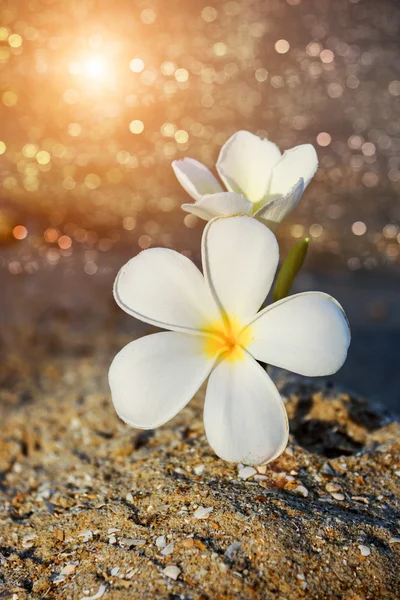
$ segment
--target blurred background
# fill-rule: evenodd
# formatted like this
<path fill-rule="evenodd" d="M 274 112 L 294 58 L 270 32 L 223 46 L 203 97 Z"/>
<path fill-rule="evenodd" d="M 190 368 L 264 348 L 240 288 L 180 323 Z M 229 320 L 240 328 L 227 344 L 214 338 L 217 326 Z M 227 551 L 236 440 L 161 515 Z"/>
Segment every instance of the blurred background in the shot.
<path fill-rule="evenodd" d="M 108 365 L 117 350 L 136 335 L 154 330 L 125 315 L 112 300 L 112 283 L 120 266 L 139 251 L 152 246 L 172 247 L 198 262 L 200 239 L 204 224 L 179 208 L 188 198 L 173 175 L 170 161 L 191 155 L 213 169 L 220 147 L 236 130 L 245 129 L 274 140 L 282 150 L 305 142 L 315 145 L 321 165 L 297 209 L 277 231 L 282 257 L 298 238 L 310 235 L 311 245 L 306 264 L 295 285 L 295 291 L 318 289 L 332 294 L 343 304 L 352 325 L 353 341 L 347 363 L 334 379 L 352 390 L 379 401 L 397 412 L 400 407 L 400 268 L 400 61 L 399 40 L 400 6 L 397 0 L 149 0 L 0 0 L 0 179 L 1 375 L 4 386 L 13 388 L 13 374 L 24 368 L 34 375 L 44 371 L 47 360 L 95 357 L 106 378 Z"/>

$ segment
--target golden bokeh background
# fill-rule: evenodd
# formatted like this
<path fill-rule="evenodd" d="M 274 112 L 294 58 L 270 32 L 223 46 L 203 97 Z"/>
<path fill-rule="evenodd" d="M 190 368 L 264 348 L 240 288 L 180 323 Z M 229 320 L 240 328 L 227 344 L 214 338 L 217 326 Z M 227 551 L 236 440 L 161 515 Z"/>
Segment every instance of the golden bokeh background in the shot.
<path fill-rule="evenodd" d="M 400 219 L 400 63 L 399 40 L 400 6 L 393 0 L 221 0 L 217 2 L 172 0 L 2 0 L 0 7 L 0 269 L 3 290 L 1 351 L 7 363 L 49 353 L 64 356 L 97 352 L 113 355 L 121 333 L 132 335 L 145 329 L 121 314 L 112 301 L 111 284 L 120 265 L 142 249 L 158 245 L 175 248 L 197 261 L 203 222 L 179 209 L 188 198 L 174 177 L 170 164 L 175 159 L 191 156 L 214 168 L 220 147 L 236 131 L 243 128 L 271 139 L 283 150 L 304 142 L 316 145 L 321 166 L 296 210 L 277 232 L 283 256 L 297 238 L 309 235 L 311 246 L 305 269 L 296 282 L 296 290 L 319 289 L 333 293 L 346 308 L 353 328 L 353 344 L 347 364 L 336 379 L 397 409 L 399 398 L 398 349 L 400 344 L 399 287 Z"/>

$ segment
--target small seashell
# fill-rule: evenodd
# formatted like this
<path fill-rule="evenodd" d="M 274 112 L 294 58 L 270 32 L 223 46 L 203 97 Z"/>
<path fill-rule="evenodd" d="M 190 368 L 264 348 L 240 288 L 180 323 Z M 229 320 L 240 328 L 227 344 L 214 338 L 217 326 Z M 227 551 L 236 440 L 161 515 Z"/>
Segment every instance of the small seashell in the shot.
<path fill-rule="evenodd" d="M 205 508 L 200 506 L 195 512 L 193 516 L 197 519 L 206 519 L 211 515 L 209 514 L 213 511 L 213 507 L 209 507 Z"/>
<path fill-rule="evenodd" d="M 177 580 L 178 577 L 181 572 L 181 571 L 177 566 L 169 565 L 171 566 L 167 566 L 163 571 L 163 574 L 168 577 L 174 580 Z"/>
<path fill-rule="evenodd" d="M 164 548 L 161 552 L 162 555 L 165 556 L 166 556 L 172 553 L 174 549 L 174 542 L 172 542 L 165 546 Z"/>

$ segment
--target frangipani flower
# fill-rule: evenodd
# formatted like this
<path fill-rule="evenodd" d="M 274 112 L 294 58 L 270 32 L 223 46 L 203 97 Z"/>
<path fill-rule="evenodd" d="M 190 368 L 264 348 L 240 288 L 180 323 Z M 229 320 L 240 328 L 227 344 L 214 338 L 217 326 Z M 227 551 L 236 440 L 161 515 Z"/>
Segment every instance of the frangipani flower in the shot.
<path fill-rule="evenodd" d="M 189 158 L 173 162 L 172 166 L 177 177 L 182 186 L 195 201 L 195 204 L 183 204 L 182 209 L 207 221 L 219 216 L 226 216 L 244 214 L 252 216 L 266 225 L 274 232 L 282 221 L 296 206 L 318 167 L 318 161 L 315 149 L 311 144 L 299 145 L 281 154 L 277 145 L 267 139 L 262 139 L 248 131 L 238 131 L 222 146 L 216 166 L 218 172 L 228 191 L 226 192 L 216 178 L 206 167 L 196 160 Z"/>
<path fill-rule="evenodd" d="M 275 236 L 259 222 L 247 216 L 213 219 L 205 228 L 202 240 L 202 256 L 204 276 L 188 258 L 170 249 L 156 248 L 143 251 L 122 268 L 115 281 L 114 297 L 121 308 L 142 321 L 171 330 L 146 336 L 128 344 L 115 357 L 109 372 L 109 381 L 116 413 L 127 423 L 137 428 L 152 429 L 164 424 L 182 410 L 208 377 L 204 411 L 205 431 L 210 444 L 218 456 L 228 461 L 249 464 L 260 464 L 273 460 L 283 452 L 288 440 L 288 422 L 284 404 L 273 382 L 257 360 L 309 376 L 329 375 L 337 371 L 345 360 L 350 340 L 349 328 L 343 310 L 335 300 L 324 293 L 308 292 L 291 296 L 258 311 L 270 289 L 278 262 L 278 246 Z"/>

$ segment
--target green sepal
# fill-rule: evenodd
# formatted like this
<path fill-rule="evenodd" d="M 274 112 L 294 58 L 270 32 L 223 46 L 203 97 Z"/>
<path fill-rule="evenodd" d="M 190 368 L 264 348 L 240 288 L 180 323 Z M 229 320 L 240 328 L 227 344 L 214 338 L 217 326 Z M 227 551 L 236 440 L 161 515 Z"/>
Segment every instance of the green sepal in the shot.
<path fill-rule="evenodd" d="M 298 241 L 290 250 L 280 269 L 275 285 L 273 298 L 275 302 L 288 296 L 294 280 L 296 276 L 303 264 L 307 254 L 309 243 L 309 238 L 305 238 Z"/>

